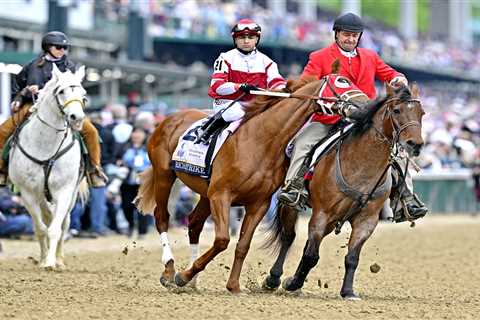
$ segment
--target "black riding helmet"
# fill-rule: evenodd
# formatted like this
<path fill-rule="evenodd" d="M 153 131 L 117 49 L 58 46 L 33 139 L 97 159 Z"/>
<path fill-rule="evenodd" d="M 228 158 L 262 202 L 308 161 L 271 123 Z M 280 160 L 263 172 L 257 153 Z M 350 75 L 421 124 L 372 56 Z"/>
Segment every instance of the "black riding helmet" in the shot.
<path fill-rule="evenodd" d="M 360 17 L 352 13 L 346 13 L 336 18 L 333 25 L 333 31 L 338 31 L 342 30 L 346 31 L 362 33 L 364 29 L 364 24 Z"/>
<path fill-rule="evenodd" d="M 352 13 L 347 13 L 337 17 L 335 20 L 332 28 L 335 33 L 335 40 L 337 40 L 337 31 L 344 31 L 355 32 L 360 33 L 357 44 L 357 47 L 360 42 L 360 40 L 364 30 L 364 23 L 360 17 Z"/>
<path fill-rule="evenodd" d="M 42 39 L 42 43 L 41 44 L 42 48 L 45 52 L 48 51 L 49 47 L 54 45 L 63 46 L 69 47 L 71 44 L 68 38 L 64 33 L 57 31 L 51 31 L 44 35 Z"/>

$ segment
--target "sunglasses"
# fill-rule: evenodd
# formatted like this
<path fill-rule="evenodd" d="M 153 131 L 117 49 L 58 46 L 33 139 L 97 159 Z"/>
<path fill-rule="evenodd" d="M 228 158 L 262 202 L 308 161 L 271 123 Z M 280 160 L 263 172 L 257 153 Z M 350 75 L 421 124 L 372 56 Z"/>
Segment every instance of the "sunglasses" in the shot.
<path fill-rule="evenodd" d="M 68 49 L 68 46 L 58 45 L 54 45 L 54 47 L 58 50 L 63 50 L 61 49 L 66 50 Z"/>

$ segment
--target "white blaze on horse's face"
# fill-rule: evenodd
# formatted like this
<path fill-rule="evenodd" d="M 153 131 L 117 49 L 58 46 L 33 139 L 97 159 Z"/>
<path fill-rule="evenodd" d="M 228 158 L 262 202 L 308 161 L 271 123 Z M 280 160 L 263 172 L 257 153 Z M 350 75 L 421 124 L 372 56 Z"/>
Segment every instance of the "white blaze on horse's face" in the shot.
<path fill-rule="evenodd" d="M 84 108 L 86 99 L 86 92 L 81 83 L 85 75 L 85 70 L 84 66 L 81 67 L 74 73 L 67 71 L 63 73 L 59 71 L 55 64 L 51 75 L 57 78 L 57 87 L 55 91 L 56 98 L 59 108 L 64 115 L 65 119 L 71 128 L 78 131 L 82 129 L 85 118 Z"/>

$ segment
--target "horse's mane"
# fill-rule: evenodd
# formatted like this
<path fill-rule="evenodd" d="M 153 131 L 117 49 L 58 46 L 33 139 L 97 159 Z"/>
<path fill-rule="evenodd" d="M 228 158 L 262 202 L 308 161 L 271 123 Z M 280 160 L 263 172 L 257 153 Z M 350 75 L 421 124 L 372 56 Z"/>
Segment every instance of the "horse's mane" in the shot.
<path fill-rule="evenodd" d="M 357 136 L 361 135 L 371 128 L 373 124 L 373 119 L 376 113 L 391 96 L 386 95 L 388 96 L 380 97 L 368 103 L 366 107 L 366 111 L 363 116 L 362 119 L 356 120 L 351 132 L 352 136 Z M 394 95 L 402 102 L 406 102 L 412 98 L 410 88 L 409 90 L 408 86 L 403 85 L 398 88 L 394 89 Z"/>
<path fill-rule="evenodd" d="M 257 96 L 250 105 L 246 108 L 242 123 L 243 124 L 250 120 L 252 118 L 261 113 L 265 111 L 282 99 L 281 97 L 265 96 Z M 301 88 L 307 84 L 317 80 L 316 78 L 311 76 L 307 76 L 300 79 L 294 80 L 288 80 L 286 88 L 280 91 L 281 92 L 293 93 Z"/>

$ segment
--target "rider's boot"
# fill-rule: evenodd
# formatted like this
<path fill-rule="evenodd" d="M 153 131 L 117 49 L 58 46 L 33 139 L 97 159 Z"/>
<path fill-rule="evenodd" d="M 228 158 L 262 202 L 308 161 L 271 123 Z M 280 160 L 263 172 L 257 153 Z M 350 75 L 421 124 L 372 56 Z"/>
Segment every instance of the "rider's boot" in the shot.
<path fill-rule="evenodd" d="M 299 171 L 292 180 L 287 181 L 285 185 L 281 190 L 277 198 L 280 202 L 288 206 L 293 207 L 299 210 L 306 209 L 307 204 L 309 196 L 307 190 L 305 189 L 304 174 L 308 171 L 308 167 L 304 163 Z"/>
<path fill-rule="evenodd" d="M 7 182 L 8 172 L 6 164 L 2 159 L 3 153 L 3 149 L 7 140 L 13 133 L 17 127 L 23 123 L 30 113 L 29 108 L 27 107 L 22 107 L 19 111 L 15 113 L 4 122 L 0 126 L 0 187 L 6 186 Z"/>
<path fill-rule="evenodd" d="M 85 119 L 83 127 L 81 133 L 86 145 L 92 166 L 87 172 L 87 180 L 90 186 L 96 188 L 105 187 L 108 181 L 108 178 L 103 171 L 100 160 L 101 154 L 98 131 L 89 119 Z"/>
<path fill-rule="evenodd" d="M 217 114 L 213 116 L 213 121 L 207 121 L 207 123 L 203 126 L 208 125 L 207 127 L 203 128 L 204 127 L 201 128 L 203 132 L 202 133 L 199 137 L 195 143 L 199 143 L 200 142 L 204 144 L 208 144 L 209 141 L 211 136 L 218 130 L 222 129 L 228 125 L 228 122 L 224 120 L 220 113 L 217 113 Z"/>
<path fill-rule="evenodd" d="M 394 219 L 396 222 L 411 221 L 424 217 L 428 212 L 428 208 L 420 200 L 416 194 L 413 194 L 407 190 L 403 192 L 400 200 L 402 204 L 399 209 L 394 212 Z"/>

